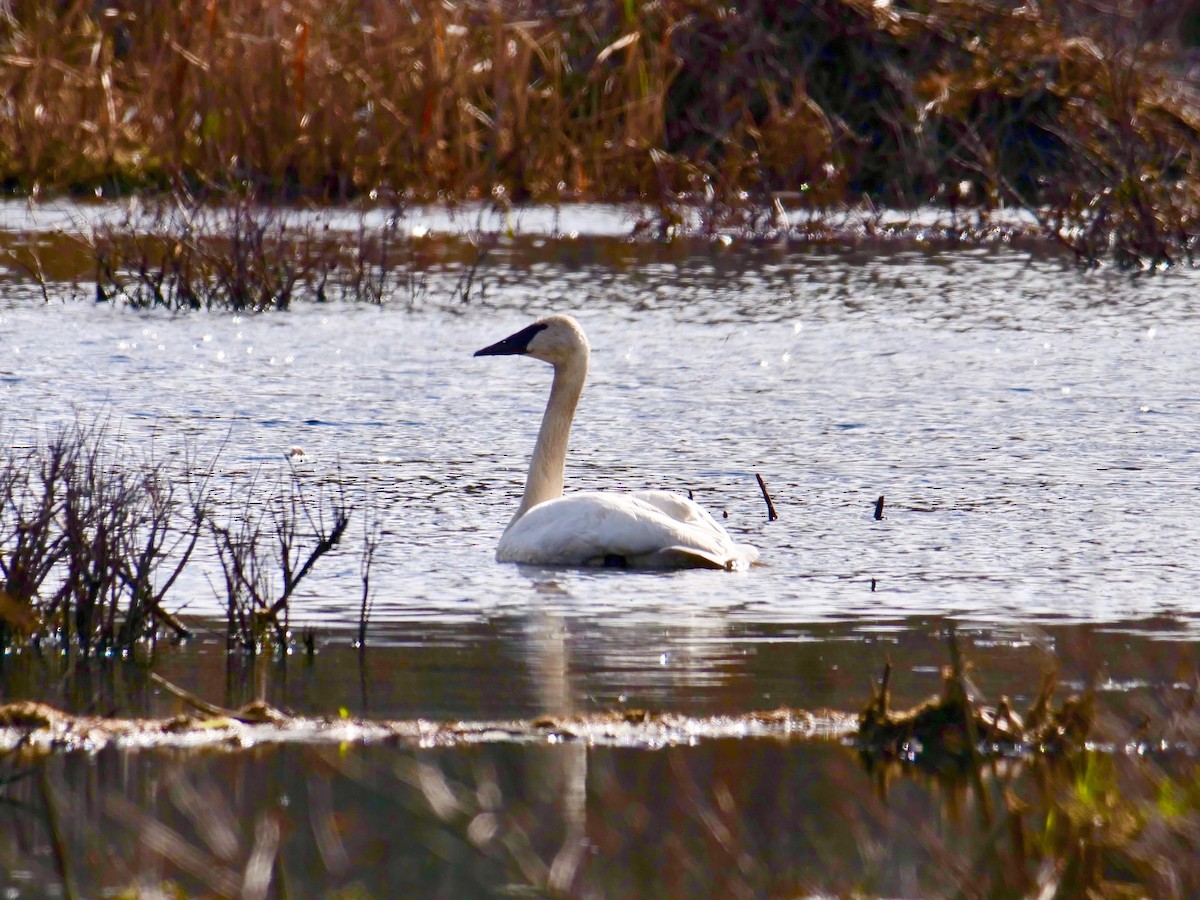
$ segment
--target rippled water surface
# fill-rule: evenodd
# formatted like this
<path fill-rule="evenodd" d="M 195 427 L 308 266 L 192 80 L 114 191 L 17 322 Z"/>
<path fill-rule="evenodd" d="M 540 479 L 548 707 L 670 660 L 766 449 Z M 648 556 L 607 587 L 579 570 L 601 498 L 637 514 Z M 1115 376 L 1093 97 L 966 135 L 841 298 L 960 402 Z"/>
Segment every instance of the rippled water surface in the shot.
<path fill-rule="evenodd" d="M 465 303 L 450 298 L 454 264 L 428 269 L 422 301 L 378 307 L 298 302 L 290 312 L 262 315 L 141 313 L 72 299 L 44 304 L 26 283 L 0 282 L 0 391 L 7 434 L 17 443 L 60 422 L 104 418 L 137 453 L 217 461 L 217 498 L 237 509 L 251 475 L 260 487 L 285 470 L 294 447 L 307 484 L 343 484 L 357 506 L 356 527 L 378 515 L 384 538 L 372 571 L 373 609 L 365 659 L 349 646 L 361 602 L 357 532 L 320 564 L 293 607 L 292 626 L 317 630 L 317 656 L 272 670 L 268 698 L 295 710 L 325 712 L 338 705 L 371 715 L 482 718 L 622 706 L 734 712 L 780 705 L 854 707 L 887 655 L 901 662 L 900 694 L 915 700 L 936 687 L 947 621 L 962 628 L 984 685 L 1028 696 L 1042 671 L 1060 665 L 1069 683 L 1097 678 L 1112 691 L 1171 690 L 1195 672 L 1200 484 L 1200 281 L 1188 272 L 1146 277 L 1080 272 L 1064 261 L 1004 248 L 938 251 L 626 242 L 613 211 L 583 212 L 567 223 L 548 214 L 501 242 L 478 273 L 479 292 Z M 471 353 L 552 310 L 576 315 L 592 342 L 591 374 L 572 433 L 567 490 L 665 488 L 692 493 L 762 557 L 750 571 L 658 574 L 533 569 L 495 563 L 493 549 L 518 500 L 551 371 L 529 358 L 473 358 Z M 211 556 L 186 574 L 174 599 L 203 635 L 158 670 L 212 699 L 245 700 L 227 677 L 218 572 Z M 169 701 L 142 684 L 133 708 L 170 709 Z M 769 523 L 755 473 L 767 482 L 780 518 Z M 74 704 L 99 704 L 102 688 Z"/>

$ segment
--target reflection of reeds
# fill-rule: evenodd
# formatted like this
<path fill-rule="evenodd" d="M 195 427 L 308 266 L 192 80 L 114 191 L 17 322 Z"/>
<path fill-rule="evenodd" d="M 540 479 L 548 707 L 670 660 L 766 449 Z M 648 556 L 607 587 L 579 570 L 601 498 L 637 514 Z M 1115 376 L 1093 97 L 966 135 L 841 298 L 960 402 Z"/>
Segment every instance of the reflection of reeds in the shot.
<path fill-rule="evenodd" d="M 931 783 L 950 798 L 956 815 L 969 804 L 974 808 L 982 841 L 968 867 L 945 855 L 961 873 L 957 888 L 963 895 L 1116 896 L 1190 896 L 1200 884 L 1200 870 L 1192 859 L 1179 860 L 1178 848 L 1200 838 L 1200 793 L 1194 790 L 1195 765 L 1189 760 L 1181 768 L 1166 736 L 1181 731 L 1193 742 L 1196 734 L 1194 689 L 1180 709 L 1133 729 L 1109 715 L 1103 725 L 1117 732 L 1101 737 L 1094 692 L 1068 698 L 1054 709 L 1055 676 L 1048 676 L 1025 717 L 1017 716 L 1004 696 L 993 709 L 975 699 L 952 624 L 948 643 L 953 664 L 943 671 L 943 694 L 904 714 L 888 710 L 891 666 L 887 664 L 881 684 L 861 714 L 856 743 L 884 801 L 905 776 Z M 928 831 L 933 851 L 945 854 L 947 843 Z M 1128 754 L 1094 748 L 1105 741 Z M 1182 755 L 1189 758 L 1195 747 L 1189 746 Z"/>
<path fill-rule="evenodd" d="M 837 744 L 825 733 L 781 728 L 756 738 L 756 725 L 804 721 L 801 711 L 701 717 L 626 711 L 500 722 L 367 721 L 342 718 L 294 719 L 260 703 L 223 711 L 175 689 L 193 711 L 160 721 L 68 716 L 34 702 L 0 705 L 0 726 L 27 737 L 26 750 L 0 760 L 14 768 L 2 809 L 25 838 L 23 859 L 0 839 L 0 872 L 17 864 L 86 893 L 152 886 L 187 891 L 271 890 L 461 895 L 501 887 L 544 895 L 631 896 L 830 894 L 930 896 L 1194 896 L 1200 884 L 1194 849 L 1200 826 L 1194 745 L 1199 731 L 1193 685 L 1181 702 L 1157 695 L 1154 721 L 1133 724 L 1106 716 L 1066 722 L 1046 686 L 1023 723 L 1010 713 L 1002 724 L 971 697 L 959 651 L 952 649 L 953 671 L 939 710 L 923 707 L 929 729 L 905 728 L 906 753 L 886 759 Z M 936 741 L 956 758 L 953 765 L 913 764 Z M 95 755 L 54 753 L 54 744 L 90 740 Z M 118 738 L 142 749 L 108 766 Z M 291 729 L 323 746 L 298 746 L 278 736 Z M 595 744 L 586 735 L 621 734 L 620 748 Z M 963 714 L 976 716 L 979 730 L 972 739 L 963 729 Z M 1195 665 L 1187 649 L 1164 666 Z M 885 683 L 871 705 L 886 717 Z M 968 740 L 978 740 L 987 753 L 964 752 Z M 678 726 L 664 748 L 663 724 Z"/>
<path fill-rule="evenodd" d="M 71 753 L 6 758 L 0 819 L 0 886 L 12 871 L 52 886 L 70 878 L 81 895 L 157 889 L 179 893 L 269 893 L 461 896 L 497 892 L 581 896 L 775 896 L 779 895 L 1195 897 L 1200 875 L 1194 851 L 1200 820 L 1194 761 L 1163 756 L 1144 758 L 1087 750 L 1063 759 L 992 760 L 977 787 L 960 775 L 903 770 L 865 773 L 847 748 L 742 738 L 655 749 L 618 749 L 575 743 L 498 743 L 454 748 L 384 744 L 193 752 Z"/>
<path fill-rule="evenodd" d="M 0 181 L 11 189 L 127 190 L 178 183 L 244 195 L 343 200 L 375 190 L 415 199 L 639 199 L 658 209 L 663 232 L 678 220 L 680 199 L 702 205 L 707 226 L 770 227 L 783 203 L 813 209 L 867 199 L 893 205 L 1016 206 L 1037 211 L 1045 229 L 1088 261 L 1110 254 L 1125 265 L 1190 261 L 1200 218 L 1200 103 L 1181 73 L 1184 0 L 1152 5 L 1064 0 L 1035 4 L 962 0 L 916 6 L 836 0 L 736 4 L 674 0 L 653 4 L 587 4 L 564 11 L 541 3 L 337 2 L 100 5 L 73 0 L 58 5 L 16 1 L 0 24 L 5 138 L 0 144 Z"/>
<path fill-rule="evenodd" d="M 1046 687 L 1023 723 L 1010 714 L 1003 729 L 969 693 L 964 660 L 955 652 L 939 730 L 909 731 L 906 755 L 886 759 L 837 743 L 826 729 L 805 730 L 802 711 L 696 717 L 622 710 L 499 722 L 369 721 L 342 717 L 292 718 L 256 701 L 239 710 L 219 709 L 172 687 L 188 706 L 169 719 L 137 720 L 67 715 L 37 703 L 0 704 L 0 727 L 17 749 L 0 759 L 0 841 L 0 888 L 8 871 L 74 887 L 82 895 L 138 889 L 248 894 L 360 892 L 458 896 L 495 890 L 587 896 L 808 895 L 1194 897 L 1200 885 L 1194 848 L 1200 833 L 1200 795 L 1196 780 L 1196 684 L 1147 697 L 1155 709 L 1146 723 L 1099 714 L 1080 731 L 1014 752 L 1012 741 L 1047 738 L 1052 719 L 1064 724 Z M 983 754 L 964 754 L 962 722 L 948 708 L 975 712 Z M 954 765 L 919 765 L 909 761 L 936 740 L 956 749 Z M 1163 672 L 1195 667 L 1188 647 L 1158 659 Z M 63 746 L 90 745 L 91 754 L 59 753 Z M 883 686 L 872 704 L 886 716 Z M 128 754 L 111 744 L 119 740 L 140 748 Z M 838 734 L 851 730 L 850 716 L 841 716 Z"/>

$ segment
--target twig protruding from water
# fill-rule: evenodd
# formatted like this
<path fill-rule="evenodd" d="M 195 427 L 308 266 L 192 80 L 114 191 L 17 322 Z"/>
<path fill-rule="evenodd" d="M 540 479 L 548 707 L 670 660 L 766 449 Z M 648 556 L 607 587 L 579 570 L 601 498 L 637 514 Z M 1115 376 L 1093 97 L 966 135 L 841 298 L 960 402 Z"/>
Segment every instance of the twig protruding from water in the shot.
<path fill-rule="evenodd" d="M 363 546 L 360 561 L 360 575 L 362 586 L 362 596 L 360 610 L 358 634 L 358 648 L 361 652 L 365 647 L 368 620 L 372 608 L 370 574 L 376 553 L 382 540 L 383 522 L 378 512 L 372 504 L 367 511 L 364 528 Z"/>
<path fill-rule="evenodd" d="M 874 512 L 874 517 L 877 521 L 883 519 L 884 495 L 880 495 L 875 503 Z"/>
<path fill-rule="evenodd" d="M 767 507 L 769 521 L 774 521 L 778 520 L 778 516 L 764 480 L 759 473 L 754 473 Z"/>

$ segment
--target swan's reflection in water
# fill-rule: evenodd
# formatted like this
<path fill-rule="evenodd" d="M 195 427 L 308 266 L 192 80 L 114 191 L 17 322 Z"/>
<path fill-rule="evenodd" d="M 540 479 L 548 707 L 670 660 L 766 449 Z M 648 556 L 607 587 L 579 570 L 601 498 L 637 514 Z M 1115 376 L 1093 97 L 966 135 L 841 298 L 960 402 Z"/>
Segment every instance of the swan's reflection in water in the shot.
<path fill-rule="evenodd" d="M 551 865 L 548 880 L 551 888 L 558 891 L 569 888 L 586 848 L 588 764 L 589 747 L 581 742 L 569 742 L 561 745 L 531 747 L 526 757 L 527 775 L 526 783 L 534 796 L 544 803 L 556 803 L 564 831 L 562 846 Z M 566 620 L 557 611 L 533 614 L 526 622 L 525 648 L 538 702 L 546 714 L 565 715 L 581 711 L 571 684 L 570 635 Z"/>
<path fill-rule="evenodd" d="M 630 685 L 645 684 L 647 669 L 660 675 L 660 688 L 686 695 L 709 689 L 726 677 L 728 648 L 724 618 L 714 613 L 681 613 L 666 622 L 647 622 L 635 627 L 642 640 L 632 637 L 628 626 L 597 628 L 593 619 L 569 616 L 570 582 L 542 571 L 528 570 L 536 592 L 547 597 L 547 606 L 522 619 L 522 649 L 536 703 L 542 715 L 569 715 L 619 707 L 630 700 L 623 692 L 615 697 L 598 697 L 587 694 L 598 666 L 617 674 L 624 669 Z M 548 885 L 554 890 L 568 890 L 588 851 L 588 790 L 589 758 L 594 749 L 578 741 L 529 747 L 524 758 L 529 802 L 556 807 L 564 830 L 562 845 L 551 863 Z"/>

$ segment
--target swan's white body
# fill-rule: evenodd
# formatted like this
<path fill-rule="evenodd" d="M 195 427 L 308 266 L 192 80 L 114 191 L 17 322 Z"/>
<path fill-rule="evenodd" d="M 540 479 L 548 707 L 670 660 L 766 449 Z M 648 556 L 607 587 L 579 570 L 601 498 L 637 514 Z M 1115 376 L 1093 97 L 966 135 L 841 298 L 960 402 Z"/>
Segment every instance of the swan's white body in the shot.
<path fill-rule="evenodd" d="M 589 491 L 563 496 L 563 475 L 570 427 L 586 377 L 590 352 L 588 342 L 577 322 L 568 316 L 548 316 L 510 337 L 479 351 L 476 355 L 531 355 L 554 365 L 553 384 L 529 468 L 522 502 L 501 538 L 497 552 L 498 561 L 546 565 L 587 566 L 621 566 L 656 569 L 699 567 L 739 569 L 758 557 L 754 547 L 735 543 L 721 526 L 696 502 L 667 491 L 643 491 L 626 494 Z"/>

